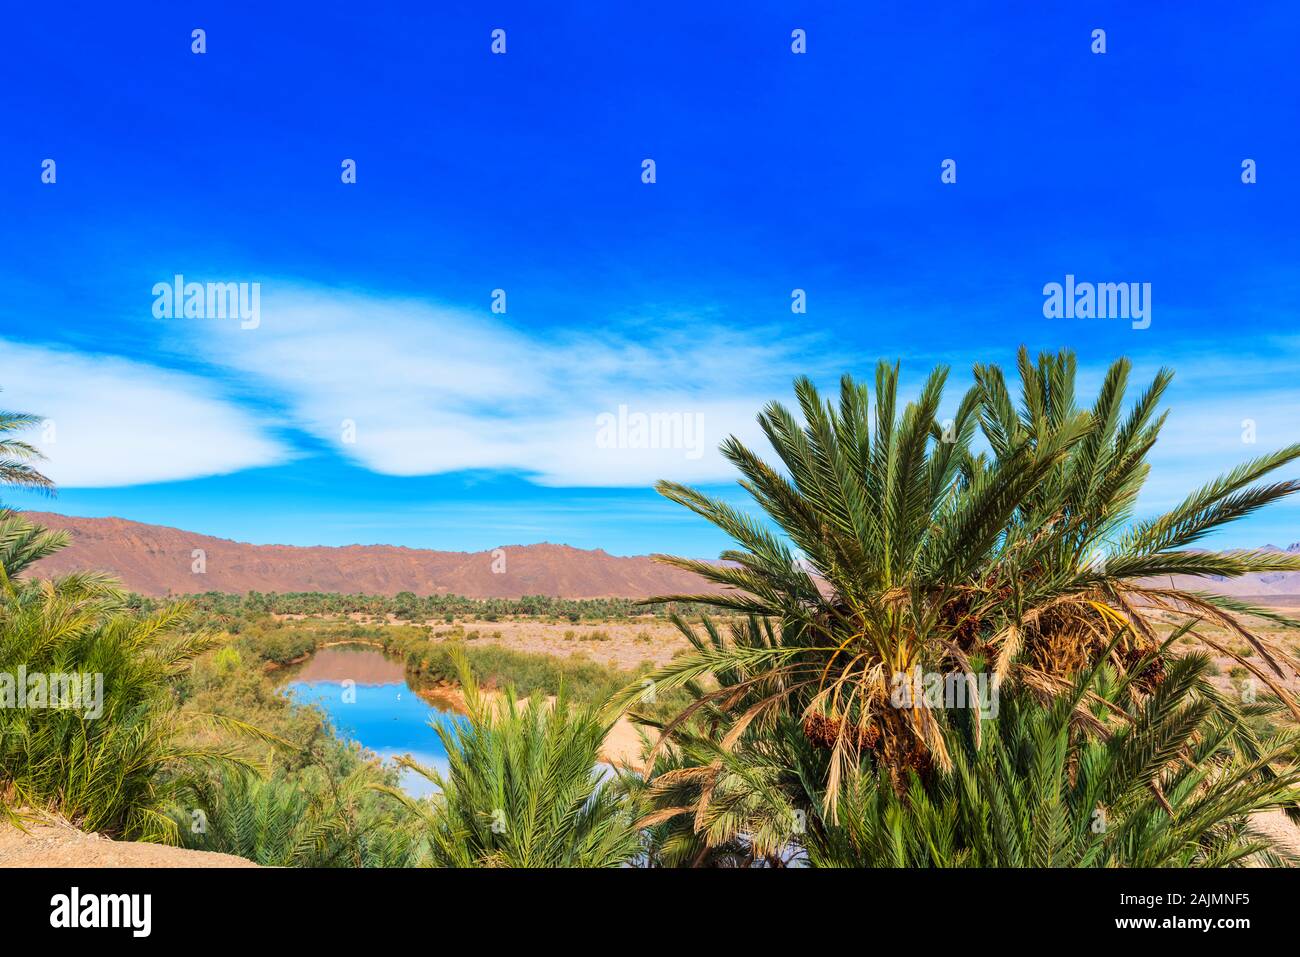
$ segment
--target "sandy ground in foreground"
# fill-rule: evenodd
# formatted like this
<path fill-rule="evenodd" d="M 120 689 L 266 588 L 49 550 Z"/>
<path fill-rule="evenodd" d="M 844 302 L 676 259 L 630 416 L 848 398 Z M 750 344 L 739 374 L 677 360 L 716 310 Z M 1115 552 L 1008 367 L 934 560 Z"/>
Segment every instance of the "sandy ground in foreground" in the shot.
<path fill-rule="evenodd" d="M 46 820 L 27 824 L 27 833 L 7 823 L 0 824 L 0 868 L 48 867 L 71 868 L 123 867 L 128 868 L 244 868 L 259 866 L 245 859 L 225 854 L 191 850 L 150 843 L 118 842 L 96 834 L 86 834 L 62 821 Z M 1280 810 L 1252 816 L 1254 827 L 1279 843 L 1290 854 L 1300 856 L 1300 827 L 1290 822 Z"/>
<path fill-rule="evenodd" d="M 47 867 L 79 868 L 83 867 L 174 868 L 235 868 L 258 867 L 253 862 L 231 855 L 186 849 L 144 842 L 120 842 L 95 834 L 87 834 L 62 821 L 48 819 L 25 824 L 26 832 L 7 822 L 0 824 L 0 868 Z"/>
<path fill-rule="evenodd" d="M 1279 809 L 1252 815 L 1250 819 L 1252 827 L 1278 844 L 1278 850 L 1300 858 L 1300 827 L 1294 823 Z"/>

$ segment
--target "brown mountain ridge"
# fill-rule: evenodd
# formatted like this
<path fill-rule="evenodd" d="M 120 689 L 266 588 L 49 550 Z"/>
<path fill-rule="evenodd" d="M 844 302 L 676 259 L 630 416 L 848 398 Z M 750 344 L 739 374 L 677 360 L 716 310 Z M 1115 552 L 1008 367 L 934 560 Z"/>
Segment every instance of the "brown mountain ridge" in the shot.
<path fill-rule="evenodd" d="M 331 592 L 394 595 L 405 590 L 418 594 L 452 594 L 474 598 L 516 598 L 531 594 L 568 598 L 638 598 L 705 590 L 705 583 L 696 576 L 656 562 L 648 556 L 621 557 L 598 551 L 546 543 L 467 553 L 382 545 L 318 546 L 255 545 L 118 518 L 83 518 L 29 510 L 21 514 L 35 523 L 69 532 L 71 545 L 34 566 L 36 576 L 53 576 L 77 570 L 97 570 L 114 574 L 129 590 L 152 596 L 206 592 Z M 203 571 L 194 571 L 200 549 Z"/>
<path fill-rule="evenodd" d="M 662 594 L 712 592 L 717 589 L 689 573 L 656 562 L 648 556 L 618 557 L 605 552 L 547 543 L 468 553 L 381 545 L 320 546 L 252 545 L 167 527 L 114 518 L 83 518 L 33 511 L 22 514 L 41 525 L 68 531 L 73 542 L 66 548 L 35 566 L 35 574 L 48 576 L 89 569 L 112 573 L 134 592 L 154 596 L 214 591 L 240 594 L 248 592 L 330 592 L 393 595 L 406 590 L 417 594 L 452 594 L 473 598 L 517 598 L 528 594 L 570 598 L 644 598 Z M 1269 604 L 1300 605 L 1300 572 L 1278 572 L 1231 579 L 1174 577 L 1176 587 L 1212 591 Z M 194 572 L 195 550 L 202 550 L 204 572 Z M 1284 550 L 1300 552 L 1300 542 Z"/>

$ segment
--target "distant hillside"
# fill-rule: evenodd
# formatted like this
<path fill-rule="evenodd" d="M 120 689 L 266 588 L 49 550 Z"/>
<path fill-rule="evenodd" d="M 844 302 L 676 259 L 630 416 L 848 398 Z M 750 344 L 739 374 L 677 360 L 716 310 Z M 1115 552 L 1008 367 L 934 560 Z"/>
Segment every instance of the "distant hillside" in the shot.
<path fill-rule="evenodd" d="M 54 575 L 84 568 L 114 573 L 129 589 L 152 596 L 210 591 L 234 593 L 313 591 L 394 595 L 405 590 L 418 594 L 452 594 L 475 598 L 517 598 L 528 594 L 568 598 L 642 598 L 662 594 L 716 590 L 693 575 L 660 564 L 645 556 L 617 557 L 600 550 L 583 550 L 564 545 L 504 546 L 505 572 L 493 573 L 493 551 L 469 553 L 379 545 L 332 547 L 262 546 L 236 542 L 172 528 L 113 518 L 78 518 L 43 512 L 23 513 L 42 525 L 70 531 L 72 545 L 36 566 L 37 574 Z M 1300 572 L 1251 575 L 1234 580 L 1175 577 L 1175 585 L 1287 605 L 1300 605 Z M 206 573 L 192 573 L 193 549 L 204 550 Z M 1300 552 L 1300 542 L 1284 550 Z"/>
<path fill-rule="evenodd" d="M 1174 585 L 1181 588 L 1210 591 L 1234 597 L 1265 600 L 1269 603 L 1283 605 L 1300 605 L 1300 572 L 1274 572 L 1243 576 L 1235 579 L 1225 579 L 1220 577 L 1198 578 L 1187 576 L 1173 576 Z M 1294 543 L 1284 549 L 1271 545 L 1262 546 L 1266 550 L 1300 553 L 1300 543 Z M 1161 583 L 1167 584 L 1168 580 L 1164 579 Z"/>
<path fill-rule="evenodd" d="M 313 591 L 394 595 L 405 590 L 419 594 L 453 594 L 476 598 L 517 598 L 528 594 L 570 598 L 641 598 L 676 592 L 699 592 L 705 584 L 693 575 L 655 562 L 648 557 L 617 557 L 600 550 L 584 550 L 562 545 L 504 546 L 504 572 L 493 572 L 494 554 L 490 551 L 470 553 L 383 546 L 307 547 L 246 544 L 166 527 L 113 518 L 80 518 L 35 511 L 22 513 L 32 521 L 71 533 L 71 545 L 35 566 L 36 574 L 49 576 L 76 570 L 102 570 L 117 576 L 131 590 L 151 596 L 212 591 L 232 593 Z M 206 569 L 201 575 L 192 571 L 194 549 L 203 549 Z"/>

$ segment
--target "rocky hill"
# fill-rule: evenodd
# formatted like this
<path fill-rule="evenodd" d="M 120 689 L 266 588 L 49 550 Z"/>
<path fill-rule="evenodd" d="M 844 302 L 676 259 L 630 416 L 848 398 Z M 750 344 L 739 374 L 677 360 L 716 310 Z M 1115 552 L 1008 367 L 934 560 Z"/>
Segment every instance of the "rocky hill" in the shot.
<path fill-rule="evenodd" d="M 129 589 L 151 596 L 216 591 L 232 593 L 317 591 L 393 595 L 406 590 L 419 594 L 453 594 L 476 598 L 542 595 L 570 598 L 647 597 L 666 593 L 699 591 L 703 584 L 697 577 L 658 563 L 646 556 L 618 557 L 605 552 L 545 543 L 469 553 L 377 545 L 310 547 L 247 544 L 167 527 L 113 518 L 81 518 L 34 511 L 23 514 L 32 521 L 70 533 L 71 545 L 35 566 L 37 574 L 50 576 L 75 570 L 102 570 L 117 576 Z"/>

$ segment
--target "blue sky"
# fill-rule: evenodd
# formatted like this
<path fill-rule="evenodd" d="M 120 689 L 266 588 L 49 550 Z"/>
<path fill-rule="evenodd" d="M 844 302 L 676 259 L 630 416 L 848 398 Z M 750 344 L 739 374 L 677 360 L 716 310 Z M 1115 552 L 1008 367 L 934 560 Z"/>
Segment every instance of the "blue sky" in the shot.
<path fill-rule="evenodd" d="M 724 539 L 650 490 L 656 477 L 682 479 L 741 500 L 715 442 L 730 432 L 754 437 L 753 414 L 803 372 L 832 387 L 843 370 L 868 376 L 877 358 L 901 359 L 909 387 L 939 361 L 953 366 L 952 403 L 975 361 L 1013 362 L 1016 347 L 1078 349 L 1087 385 L 1113 357 L 1130 355 L 1143 376 L 1168 363 L 1178 374 L 1144 509 L 1159 509 L 1239 461 L 1300 438 L 1298 96 L 1295 4 L 1250 5 L 1014 4 L 875 9 L 865 5 L 748 3 L 743 14 L 700 4 L 472 4 L 318 4 L 309 17 L 252 4 L 91 6 L 56 17 L 7 10 L 0 27 L 0 273 L 0 405 L 48 416 L 53 432 L 33 434 L 62 490 L 52 503 L 8 493 L 10 504 L 168 524 L 246 541 L 303 544 L 389 543 L 465 550 L 548 540 L 627 553 L 716 554 Z M 1069 274 L 1082 281 L 1151 283 L 1151 323 L 1043 317 L 1043 286 Z M 153 286 L 178 274 L 193 282 L 260 282 L 260 321 L 154 316 Z M 597 417 L 619 409 L 701 416 L 702 431 L 686 449 L 600 448 Z M 1284 505 L 1237 525 L 1219 546 L 1300 541 L 1300 511 Z M 807 30 L 807 54 L 790 52 L 793 29 Z M 191 53 L 193 28 L 207 30 L 207 53 Z M 1241 162 L 1256 160 L 1259 182 L 1242 184 Z M 491 54 L 494 28 L 506 30 L 507 54 Z M 807 313 L 791 313 L 794 288 L 807 290 Z M 341 183 L 342 160 L 356 160 L 357 183 Z M 943 160 L 957 161 L 957 183 L 940 182 Z M 41 183 L 42 160 L 56 160 L 56 183 Z M 1095 28 L 1106 30 L 1106 54 L 1090 52 Z M 492 313 L 492 290 L 506 290 L 506 313 Z M 643 159 L 656 161 L 656 183 L 641 182 Z M 1243 420 L 1255 421 L 1256 444 L 1242 442 Z"/>

